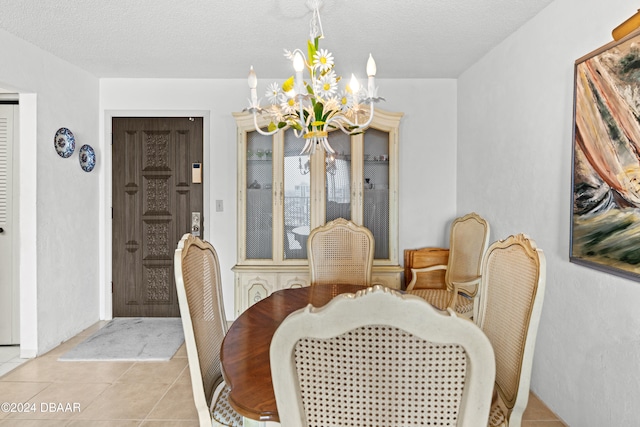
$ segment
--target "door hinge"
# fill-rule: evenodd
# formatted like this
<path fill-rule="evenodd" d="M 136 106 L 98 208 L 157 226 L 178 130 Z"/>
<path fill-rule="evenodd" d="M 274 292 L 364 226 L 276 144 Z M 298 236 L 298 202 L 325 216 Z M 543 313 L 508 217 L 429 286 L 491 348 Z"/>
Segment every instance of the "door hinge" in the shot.
<path fill-rule="evenodd" d="M 111 207 L 111 219 L 113 219 L 113 207 Z"/>
<path fill-rule="evenodd" d="M 113 282 L 111 282 L 111 292 L 113 295 Z"/>

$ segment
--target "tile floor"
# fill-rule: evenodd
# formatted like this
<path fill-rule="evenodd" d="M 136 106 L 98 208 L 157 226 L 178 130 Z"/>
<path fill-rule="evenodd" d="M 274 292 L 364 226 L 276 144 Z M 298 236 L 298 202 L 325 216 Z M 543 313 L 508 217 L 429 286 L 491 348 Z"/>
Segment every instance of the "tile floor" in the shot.
<path fill-rule="evenodd" d="M 27 403 L 29 408 L 35 408 L 35 412 L 25 413 L 13 413 L 0 410 L 0 427 L 10 426 L 23 427 L 84 426 L 99 427 L 175 427 L 198 426 L 197 417 L 193 402 L 185 348 L 181 347 L 169 362 L 61 362 L 57 360 L 60 355 L 73 347 L 104 324 L 100 322 L 46 354 L 25 363 L 21 360 L 12 362 L 16 355 L 6 361 L 0 352 L 0 369 L 7 363 L 14 363 L 10 372 L 0 373 L 0 402 Z M 535 395 L 531 394 L 528 407 L 524 415 L 523 427 L 566 427 Z"/>
<path fill-rule="evenodd" d="M 11 346 L 0 346 L 0 377 L 10 371 L 14 369 L 29 359 L 23 359 L 19 357 L 20 349 L 19 345 L 15 345 Z"/>

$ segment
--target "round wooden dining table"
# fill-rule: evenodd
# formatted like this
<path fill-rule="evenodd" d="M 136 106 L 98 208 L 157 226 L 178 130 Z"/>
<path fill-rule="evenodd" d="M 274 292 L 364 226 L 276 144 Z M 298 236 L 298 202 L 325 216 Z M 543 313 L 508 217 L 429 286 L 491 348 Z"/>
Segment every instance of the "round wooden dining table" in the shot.
<path fill-rule="evenodd" d="M 229 399 L 232 406 L 243 417 L 258 421 L 279 421 L 272 382 L 269 353 L 272 336 L 280 324 L 289 314 L 310 304 L 319 308 L 339 294 L 356 292 L 365 287 L 357 285 L 336 284 L 334 285 L 314 285 L 306 287 L 279 290 L 248 308 L 234 321 L 222 343 L 221 354 L 222 369 L 225 380 L 231 389 Z"/>

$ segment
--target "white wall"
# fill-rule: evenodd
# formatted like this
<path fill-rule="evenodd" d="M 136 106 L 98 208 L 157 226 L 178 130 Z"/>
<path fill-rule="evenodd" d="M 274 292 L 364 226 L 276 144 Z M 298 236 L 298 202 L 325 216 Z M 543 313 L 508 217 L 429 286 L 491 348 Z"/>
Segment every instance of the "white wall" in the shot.
<path fill-rule="evenodd" d="M 640 299 L 640 284 L 569 263 L 569 247 L 571 202 L 573 65 L 576 59 L 611 41 L 611 30 L 638 9 L 625 0 L 555 0 L 552 4 L 464 73 L 458 80 L 458 164 L 457 207 L 459 213 L 477 209 L 491 221 L 493 238 L 503 238 L 516 232 L 526 232 L 543 248 L 547 259 L 547 288 L 537 344 L 531 388 L 561 417 L 571 426 L 623 426 L 638 425 L 640 409 L 637 403 L 640 380 L 640 318 L 636 302 Z"/>
<path fill-rule="evenodd" d="M 0 30 L 2 61 L 0 68 L 0 87 L 20 93 L 19 192 L 20 232 L 21 354 L 26 357 L 31 357 L 49 350 L 98 320 L 98 181 L 102 153 L 98 144 L 98 80 L 89 74 L 5 32 Z M 64 159 L 57 155 L 53 143 L 54 134 L 61 127 L 69 127 L 76 137 L 76 150 L 70 158 Z M 91 144 L 97 150 L 98 162 L 95 172 L 88 174 L 80 169 L 77 152 L 82 144 Z"/>
<path fill-rule="evenodd" d="M 404 262 L 402 250 L 430 246 L 448 247 L 449 225 L 456 213 L 456 189 L 457 89 L 456 79 L 416 79 L 414 80 L 383 80 L 379 85 L 380 91 L 387 101 L 379 105 L 383 108 L 406 113 L 401 121 L 400 140 L 399 212 L 400 238 L 400 263 Z"/>
<path fill-rule="evenodd" d="M 141 111 L 148 115 L 157 110 L 159 117 L 168 112 L 174 114 L 204 111 L 209 113 L 210 134 L 205 136 L 205 144 L 209 138 L 208 157 L 202 165 L 209 180 L 208 193 L 208 225 L 204 237 L 216 247 L 220 260 L 226 312 L 230 318 L 233 312 L 233 274 L 231 270 L 236 261 L 236 172 L 237 158 L 235 121 L 230 113 L 244 109 L 249 92 L 245 78 L 234 80 L 102 79 L 100 85 L 101 137 L 102 146 L 109 128 L 109 117 L 119 115 L 135 115 Z M 377 80 L 381 93 L 388 101 L 378 105 L 387 110 L 404 112 L 400 133 L 401 142 L 400 151 L 400 248 L 446 244 L 446 226 L 455 213 L 456 95 L 456 80 Z M 105 284 L 110 282 L 111 270 L 107 249 L 103 258 L 102 291 L 108 301 Z M 110 208 L 109 174 L 102 170 L 102 178 L 105 182 L 103 212 Z M 101 232 L 104 247 L 110 247 L 110 230 L 105 227 Z M 224 200 L 224 212 L 215 212 L 214 200 Z M 259 91 L 265 90 L 269 81 L 259 81 Z M 109 316 L 109 305 L 106 301 L 105 316 Z"/>

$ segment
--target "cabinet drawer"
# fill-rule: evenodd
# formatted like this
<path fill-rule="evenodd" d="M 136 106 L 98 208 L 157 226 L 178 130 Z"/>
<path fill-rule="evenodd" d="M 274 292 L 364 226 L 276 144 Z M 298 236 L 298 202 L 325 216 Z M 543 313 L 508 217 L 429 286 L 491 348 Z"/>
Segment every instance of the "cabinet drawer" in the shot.
<path fill-rule="evenodd" d="M 309 286 L 310 282 L 310 277 L 308 273 L 280 273 L 277 278 L 278 284 L 279 289 L 296 288 Z"/>
<path fill-rule="evenodd" d="M 259 301 L 271 294 L 278 287 L 277 274 L 272 273 L 252 272 L 237 273 L 236 278 L 235 311 L 236 317 L 249 307 Z"/>
<path fill-rule="evenodd" d="M 401 280 L 400 273 L 395 272 L 391 273 L 377 273 L 374 271 L 372 275 L 372 284 L 380 284 L 387 287 L 395 289 L 400 289 L 400 282 Z"/>

